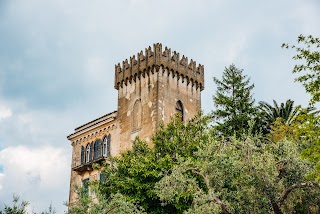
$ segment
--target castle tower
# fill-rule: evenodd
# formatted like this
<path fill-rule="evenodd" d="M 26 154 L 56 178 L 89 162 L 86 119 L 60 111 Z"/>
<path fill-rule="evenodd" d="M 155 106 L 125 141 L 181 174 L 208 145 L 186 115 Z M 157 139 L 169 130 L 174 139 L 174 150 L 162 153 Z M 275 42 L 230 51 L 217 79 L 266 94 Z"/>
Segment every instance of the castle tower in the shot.
<path fill-rule="evenodd" d="M 179 53 L 175 52 L 172 53 L 170 49 L 166 47 L 162 51 L 162 44 L 158 43 L 153 45 L 153 50 L 150 46 L 144 51 L 137 54 L 137 59 L 134 54 L 129 61 L 127 59 L 120 64 L 115 66 L 115 83 L 114 87 L 118 90 L 118 106 L 117 119 L 119 123 L 121 148 L 123 150 L 131 149 L 131 143 L 137 135 L 142 139 L 146 139 L 150 144 L 150 136 L 156 132 L 162 120 L 166 124 L 175 113 L 180 113 L 183 120 L 187 120 L 197 114 L 201 109 L 201 92 L 204 88 L 204 66 L 200 65 L 196 66 L 196 62 L 192 60 L 188 61 L 188 58 L 183 55 L 180 60 Z"/>
<path fill-rule="evenodd" d="M 159 43 L 153 45 L 153 49 L 149 47 L 137 54 L 137 58 L 133 55 L 128 62 L 127 59 L 115 66 L 115 82 L 114 86 L 118 93 L 118 110 L 107 114 L 91 121 L 75 129 L 75 132 L 66 137 L 71 141 L 72 149 L 72 156 L 70 186 L 69 205 L 72 206 L 77 200 L 77 195 L 75 192 L 75 186 L 86 186 L 86 181 L 98 179 L 101 177 L 100 171 L 93 169 L 93 164 L 97 163 L 108 162 L 109 156 L 116 156 L 127 150 L 132 148 L 132 142 L 137 136 L 147 141 L 151 147 L 151 136 L 155 134 L 161 122 L 167 123 L 174 114 L 179 113 L 182 120 L 187 121 L 201 110 L 201 92 L 204 88 L 204 66 L 200 64 L 197 66 L 195 61 L 191 60 L 184 56 L 180 57 L 178 52 L 172 52 L 167 46 L 162 51 L 162 45 Z"/>

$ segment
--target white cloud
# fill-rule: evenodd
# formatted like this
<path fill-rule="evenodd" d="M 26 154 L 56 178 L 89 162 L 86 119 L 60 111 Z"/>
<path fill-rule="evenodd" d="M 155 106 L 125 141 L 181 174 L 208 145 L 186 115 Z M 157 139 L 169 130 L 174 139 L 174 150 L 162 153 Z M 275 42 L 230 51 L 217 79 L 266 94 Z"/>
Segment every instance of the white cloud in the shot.
<path fill-rule="evenodd" d="M 12 112 L 10 108 L 5 106 L 0 105 L 0 120 L 3 119 L 7 118 L 12 116 Z"/>
<path fill-rule="evenodd" d="M 67 200 L 69 186 L 70 166 L 69 156 L 65 150 L 59 148 L 49 147 L 43 147 L 31 149 L 25 146 L 17 146 L 15 147 L 9 147 L 1 151 L 0 152 L 0 164 L 3 165 L 3 172 L 0 176 L 0 187 L 2 188 L 0 192 L 0 198 L 6 199 L 2 202 L 9 204 L 13 194 L 21 195 L 21 199 L 28 200 L 33 207 L 35 211 L 45 210 L 51 203 L 57 208 L 58 213 L 62 213 L 63 205 L 62 207 L 63 202 Z M 64 194 L 64 198 L 60 197 Z"/>
<path fill-rule="evenodd" d="M 2 191 L 3 187 L 2 182 L 3 184 L 4 174 L 2 173 L 0 173 L 0 193 Z"/>

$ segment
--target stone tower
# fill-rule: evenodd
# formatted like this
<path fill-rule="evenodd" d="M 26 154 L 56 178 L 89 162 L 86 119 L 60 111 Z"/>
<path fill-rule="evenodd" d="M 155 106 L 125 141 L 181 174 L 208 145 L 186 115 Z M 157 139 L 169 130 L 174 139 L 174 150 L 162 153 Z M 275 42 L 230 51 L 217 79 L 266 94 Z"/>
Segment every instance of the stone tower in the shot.
<path fill-rule="evenodd" d="M 116 156 L 132 147 L 132 141 L 138 136 L 142 139 L 146 140 L 150 146 L 152 146 L 151 137 L 156 132 L 159 127 L 160 122 L 167 123 L 174 114 L 179 113 L 182 120 L 187 121 L 201 110 L 201 92 L 204 88 L 204 66 L 200 64 L 197 66 L 195 61 L 191 60 L 189 62 L 187 57 L 179 55 L 176 51 L 172 52 L 170 48 L 165 47 L 163 51 L 161 43 L 153 44 L 153 49 L 149 47 L 137 54 L 137 59 L 134 54 L 129 61 L 127 59 L 115 66 L 115 79 L 114 86 L 118 93 L 118 110 L 107 114 L 91 121 L 75 129 L 75 132 L 66 137 L 71 141 L 72 149 L 72 157 L 70 187 L 69 202 L 71 206 L 77 200 L 77 196 L 74 191 L 75 185 L 85 185 L 88 180 L 99 179 L 101 174 L 98 170 L 93 169 L 92 165 L 95 163 L 101 163 L 107 161 L 110 156 Z"/>
<path fill-rule="evenodd" d="M 153 50 L 150 46 L 144 51 L 137 54 L 137 59 L 134 54 L 129 61 L 127 59 L 120 64 L 115 66 L 115 83 L 114 87 L 118 90 L 118 109 L 117 116 L 120 126 L 121 137 L 120 141 L 124 144 L 121 147 L 125 150 L 130 148 L 130 142 L 137 136 L 150 142 L 150 136 L 155 133 L 161 120 L 166 124 L 174 114 L 180 111 L 184 120 L 187 120 L 199 112 L 201 108 L 201 97 L 200 93 L 204 88 L 204 69 L 203 65 L 196 66 L 196 62 L 192 60 L 188 63 L 188 58 L 182 55 L 181 60 L 178 52 L 172 52 L 166 46 L 163 52 L 162 44 L 158 43 L 153 45 Z"/>

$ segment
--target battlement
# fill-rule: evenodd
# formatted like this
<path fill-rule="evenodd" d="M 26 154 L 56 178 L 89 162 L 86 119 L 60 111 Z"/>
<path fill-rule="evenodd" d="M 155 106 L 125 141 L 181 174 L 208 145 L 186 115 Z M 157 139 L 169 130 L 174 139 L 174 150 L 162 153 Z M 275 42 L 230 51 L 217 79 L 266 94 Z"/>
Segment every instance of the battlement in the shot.
<path fill-rule="evenodd" d="M 122 67 L 119 62 L 115 67 L 115 84 L 114 86 L 117 90 L 125 84 L 126 85 L 131 82 L 136 80 L 136 77 L 140 79 L 141 75 L 145 78 L 145 74 L 149 75 L 149 71 L 154 72 L 154 67 L 158 73 L 160 67 L 169 71 L 172 75 L 182 79 L 182 81 L 187 81 L 187 84 L 191 84 L 202 91 L 204 88 L 204 66 L 200 64 L 196 67 L 196 61 L 190 60 L 189 63 L 188 58 L 183 55 L 181 59 L 179 53 L 175 51 L 171 52 L 170 48 L 165 47 L 164 52 L 162 49 L 162 43 L 157 43 L 153 45 L 153 50 L 150 46 L 143 51 L 137 54 L 137 60 L 134 54 L 128 62 L 128 59 L 122 62 Z"/>

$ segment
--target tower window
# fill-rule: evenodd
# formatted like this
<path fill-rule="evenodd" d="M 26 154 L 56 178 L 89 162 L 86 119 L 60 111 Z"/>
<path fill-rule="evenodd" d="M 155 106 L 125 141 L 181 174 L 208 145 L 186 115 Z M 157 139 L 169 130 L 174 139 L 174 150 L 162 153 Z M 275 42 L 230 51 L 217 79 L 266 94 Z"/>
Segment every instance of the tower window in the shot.
<path fill-rule="evenodd" d="M 180 100 L 176 102 L 176 112 L 180 118 L 182 122 L 183 120 L 184 122 L 184 111 L 182 102 Z"/>

